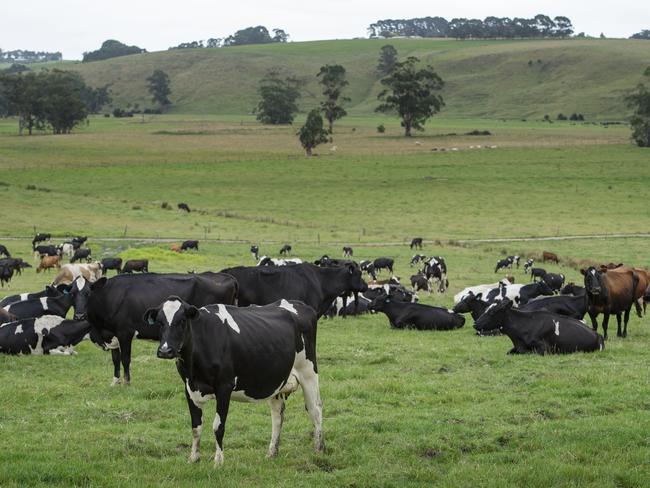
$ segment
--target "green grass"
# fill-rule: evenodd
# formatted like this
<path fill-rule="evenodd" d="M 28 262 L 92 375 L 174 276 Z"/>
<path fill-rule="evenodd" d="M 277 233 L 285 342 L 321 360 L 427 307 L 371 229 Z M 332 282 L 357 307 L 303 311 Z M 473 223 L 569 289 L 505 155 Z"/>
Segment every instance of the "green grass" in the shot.
<path fill-rule="evenodd" d="M 95 63 L 63 63 L 61 67 L 79 71 L 93 86 L 111 85 L 115 105 L 124 108 L 127 103 L 139 103 L 142 108 L 151 104 L 145 81 L 154 69 L 164 69 L 171 77 L 173 110 L 180 113 L 213 114 L 250 114 L 258 102 L 257 84 L 270 67 L 281 67 L 308 81 L 300 105 L 305 112 L 318 104 L 320 91 L 315 76 L 321 65 L 337 63 L 346 67 L 350 84 L 345 93 L 352 99 L 348 105 L 351 114 L 370 114 L 377 105 L 376 96 L 380 89 L 375 70 L 380 47 L 388 43 L 396 47 L 401 58 L 413 55 L 433 64 L 447 84 L 443 94 L 448 105 L 443 112 L 445 117 L 540 118 L 549 113 L 554 118 L 559 113 L 581 112 L 589 119 L 624 118 L 627 114 L 622 99 L 625 91 L 633 88 L 641 79 L 641 75 L 648 63 L 646 42 L 640 41 L 616 40 L 575 40 L 461 41 L 425 39 L 397 39 L 393 40 L 345 40 L 291 43 L 284 45 L 261 45 L 214 49 L 178 50 L 122 57 Z"/>
<path fill-rule="evenodd" d="M 477 238 L 648 232 L 647 190 L 650 178 L 647 153 L 628 144 L 628 128 L 447 119 L 432 122 L 425 133 L 411 140 L 401 139 L 396 121 L 366 116 L 350 117 L 337 127 L 335 152 L 325 145 L 312 160 L 302 157 L 292 128 L 263 128 L 247 118 L 173 115 L 137 120 L 96 119 L 72 136 L 15 137 L 15 121 L 0 122 L 0 193 L 5 211 L 3 236 L 29 236 L 34 230 L 54 232 L 60 241 L 65 234 L 88 234 L 94 257 L 148 258 L 151 271 L 201 271 L 252 262 L 246 241 L 261 243 L 261 252 L 275 256 L 282 242 L 292 242 L 295 255 L 311 261 L 324 253 L 339 257 L 342 243 L 353 245 L 356 259 L 394 256 L 397 275 L 408 279 L 411 252 L 403 242 L 418 234 L 431 241 L 423 252 L 444 255 L 450 268 L 450 291 L 444 295 L 421 296 L 422 302 L 451 307 L 453 294 L 465 286 L 496 281 L 494 262 L 505 254 L 538 255 L 545 249 L 560 254 L 562 266 L 548 265 L 547 270 L 566 274 L 569 281 L 580 282 L 580 261 L 621 262 L 648 267 L 648 238 L 459 244 L 457 240 Z M 216 472 L 211 465 L 213 403 L 206 407 L 201 463 L 186 464 L 191 436 L 183 389 L 172 362 L 155 359 L 155 344 L 135 341 L 131 386 L 110 388 L 110 355 L 85 342 L 74 357 L 0 357 L 0 437 L 0 486 L 458 486 L 531 487 L 649 486 L 650 398 L 647 393 L 647 356 L 650 338 L 647 319 L 631 318 L 628 339 L 611 338 L 602 353 L 556 357 L 507 357 L 508 338 L 477 338 L 470 325 L 448 334 L 390 330 L 384 315 L 319 322 L 318 346 L 327 452 L 314 455 L 300 392 L 289 400 L 279 458 L 264 459 L 270 435 L 270 416 L 266 405 L 232 404 L 225 439 L 225 466 Z M 3 291 L 13 293 L 38 289 L 54 277 L 28 269 Z M 172 254 L 167 243 L 148 242 L 146 238 L 200 239 L 200 253 Z M 31 260 L 28 239 L 1 240 L 14 254 Z M 160 208 L 165 201 L 173 205 L 183 200 L 196 210 L 190 214 Z M 474 128 L 493 132 L 487 139 L 462 136 Z M 385 121 L 388 134 L 378 136 L 374 127 Z M 519 282 L 527 279 L 522 270 L 513 271 Z M 478 145 L 496 145 L 497 149 L 469 149 Z M 433 147 L 460 150 L 432 152 Z"/>

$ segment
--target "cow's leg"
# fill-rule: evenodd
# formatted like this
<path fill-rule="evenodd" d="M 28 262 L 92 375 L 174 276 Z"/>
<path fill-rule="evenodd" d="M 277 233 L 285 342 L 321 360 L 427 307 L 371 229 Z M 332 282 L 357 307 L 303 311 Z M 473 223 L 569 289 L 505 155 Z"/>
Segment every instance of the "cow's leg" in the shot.
<path fill-rule="evenodd" d="M 271 410 L 272 424 L 272 434 L 267 457 L 274 457 L 278 452 L 280 441 L 282 427 L 284 418 L 285 402 L 281 395 L 277 395 L 277 396 L 269 400 Z"/>
<path fill-rule="evenodd" d="M 198 462 L 200 458 L 200 454 L 199 450 L 200 446 L 200 441 L 202 429 L 202 404 L 198 405 L 192 400 L 186 388 L 185 389 L 185 393 L 191 418 L 192 432 L 192 442 L 191 451 L 189 457 L 189 462 Z"/>
<path fill-rule="evenodd" d="M 605 312 L 604 315 L 602 323 L 603 333 L 604 338 L 607 339 L 607 332 L 609 319 L 610 315 L 609 312 Z"/>
<path fill-rule="evenodd" d="M 120 363 L 121 355 L 119 347 L 111 350 L 112 359 L 114 367 L 114 374 L 113 379 L 111 385 L 112 386 L 118 385 L 121 381 L 120 376 Z"/>
<path fill-rule="evenodd" d="M 644 317 L 643 316 L 644 311 L 642 305 L 643 299 L 642 297 L 637 300 L 634 303 L 637 315 L 640 318 Z"/>
<path fill-rule="evenodd" d="M 130 384 L 130 367 L 133 336 L 129 335 L 123 337 L 119 339 L 120 346 L 121 362 L 124 372 L 124 379 L 123 384 L 126 385 Z"/>
<path fill-rule="evenodd" d="M 627 327 L 631 310 L 631 307 L 630 307 L 625 311 L 624 320 L 624 328 L 622 337 L 627 337 Z"/>
<path fill-rule="evenodd" d="M 623 337 L 621 325 L 622 325 L 622 315 L 620 312 L 615 314 L 616 315 L 617 323 L 617 337 Z"/>
<path fill-rule="evenodd" d="M 593 313 L 590 311 L 589 310 L 588 314 L 590 318 L 592 325 L 593 330 L 596 332 L 597 332 L 598 327 L 597 318 L 596 320 L 597 314 Z M 606 339 L 606 334 L 604 336 Z"/>
<path fill-rule="evenodd" d="M 324 450 L 324 442 L 322 428 L 322 403 L 320 395 L 318 375 L 315 371 L 314 364 L 310 361 L 306 359 L 300 361 L 296 368 L 299 382 L 302 388 L 306 407 L 314 427 L 314 448 L 318 453 Z"/>
<path fill-rule="evenodd" d="M 222 386 L 216 390 L 218 392 L 216 397 L 217 402 L 215 418 L 213 424 L 213 432 L 214 430 L 216 440 L 214 462 L 214 468 L 218 467 L 222 465 L 224 460 L 223 447 L 223 439 L 225 431 L 225 424 L 227 417 L 232 387 L 228 388 Z"/>

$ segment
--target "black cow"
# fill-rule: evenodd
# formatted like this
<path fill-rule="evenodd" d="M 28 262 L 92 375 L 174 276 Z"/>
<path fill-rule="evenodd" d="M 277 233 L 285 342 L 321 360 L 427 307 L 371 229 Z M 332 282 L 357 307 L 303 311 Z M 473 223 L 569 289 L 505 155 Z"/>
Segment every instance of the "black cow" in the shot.
<path fill-rule="evenodd" d="M 0 284 L 3 288 L 5 284 L 9 284 L 13 277 L 14 271 L 14 270 L 11 266 L 4 264 L 6 265 L 0 265 Z"/>
<path fill-rule="evenodd" d="M 236 300 L 238 287 L 236 282 L 232 277 L 217 273 L 202 273 L 200 274 L 164 274 L 120 275 L 108 279 L 104 277 L 84 288 L 84 293 L 79 293 L 75 302 L 76 319 L 87 318 L 96 330 L 105 338 L 117 338 L 117 343 L 105 344 L 104 348 L 111 349 L 114 368 L 113 384 L 120 383 L 120 360 L 124 369 L 124 384 L 130 383 L 130 366 L 132 341 L 134 337 L 156 340 L 160 339 L 160 328 L 142 324 L 142 316 L 148 308 L 156 307 L 173 293 L 196 306 L 218 303 L 233 304 Z"/>
<path fill-rule="evenodd" d="M 381 257 L 374 260 L 373 264 L 375 272 L 380 272 L 383 268 L 389 271 L 392 276 L 393 272 L 394 260 L 391 258 Z"/>
<path fill-rule="evenodd" d="M 33 250 L 37 244 L 35 243 L 47 241 L 51 239 L 51 234 L 47 233 L 40 233 L 36 234 L 32 241 Z"/>
<path fill-rule="evenodd" d="M 575 283 L 570 283 L 565 286 L 564 286 L 560 292 L 562 296 L 563 295 L 585 296 L 586 292 L 585 288 L 574 284 Z"/>
<path fill-rule="evenodd" d="M 543 278 L 547 273 L 545 269 L 539 268 L 531 268 L 531 281 L 536 281 L 536 278 L 544 279 Z"/>
<path fill-rule="evenodd" d="M 286 244 L 280 249 L 279 253 L 282 255 L 291 254 L 292 250 L 292 246 L 288 244 Z"/>
<path fill-rule="evenodd" d="M 255 260 L 258 261 L 259 259 L 259 247 L 255 245 L 253 245 L 250 247 L 250 251 Z"/>
<path fill-rule="evenodd" d="M 53 245 L 40 245 L 34 247 L 34 256 L 38 258 L 42 258 L 44 256 L 55 256 L 60 255 L 58 251 L 57 246 Z"/>
<path fill-rule="evenodd" d="M 372 262 L 368 260 L 364 260 L 359 263 L 359 266 L 361 270 L 361 271 L 367 273 L 373 280 L 377 280 L 377 276 L 376 271 Z"/>
<path fill-rule="evenodd" d="M 316 310 L 318 317 L 323 316 L 336 297 L 352 292 L 357 293 L 367 291 L 367 286 L 361 277 L 361 272 L 358 266 L 352 263 L 344 266 L 322 267 L 307 263 L 292 266 L 276 267 L 238 267 L 225 269 L 221 272 L 233 275 L 239 284 L 240 290 L 238 304 L 242 306 L 257 305 L 265 305 L 282 299 L 302 301 Z"/>
<path fill-rule="evenodd" d="M 544 296 L 552 296 L 554 293 L 553 289 L 544 281 L 534 283 L 525 285 L 520 288 L 519 293 L 519 306 L 527 303 L 531 300 L 543 295 Z"/>
<path fill-rule="evenodd" d="M 106 273 L 109 269 L 115 270 L 119 274 L 121 273 L 122 263 L 122 258 L 105 258 L 101 260 L 101 267 L 103 272 Z"/>
<path fill-rule="evenodd" d="M 492 330 L 498 328 L 512 340 L 514 346 L 508 354 L 522 354 L 529 353 L 546 354 L 571 353 L 580 351 L 585 352 L 590 352 L 604 349 L 604 338 L 587 327 L 581 321 L 568 317 L 551 313 L 546 311 L 528 312 L 513 309 L 511 300 L 505 299 L 490 306 L 476 322 L 475 327 L 478 331 Z"/>
<path fill-rule="evenodd" d="M 320 259 L 314 261 L 315 265 L 323 267 L 333 267 L 350 265 L 351 264 L 356 265 L 354 261 L 345 259 L 341 259 L 331 258 L 327 255 L 323 255 Z M 294 264 L 299 264 L 298 262 Z"/>
<path fill-rule="evenodd" d="M 410 249 L 415 249 L 413 248 L 422 249 L 423 243 L 423 238 L 419 237 L 415 238 L 413 238 L 410 245 Z"/>
<path fill-rule="evenodd" d="M 81 342 L 86 335 L 91 332 L 91 325 L 86 321 L 66 320 L 62 317 L 51 315 L 47 315 L 37 318 L 28 318 L 2 324 L 0 328 L 0 353 L 30 355 L 47 354 L 70 354 L 74 352 L 69 348 Z"/>
<path fill-rule="evenodd" d="M 10 258 L 11 256 L 6 246 L 2 245 L 0 245 L 0 255 L 4 255 L 5 257 Z"/>
<path fill-rule="evenodd" d="M 520 305 L 519 309 L 523 311 L 536 311 L 545 310 L 552 313 L 570 317 L 580 320 L 582 320 L 587 311 L 587 302 L 585 294 L 581 296 L 565 295 L 558 295 L 560 296 L 541 297 L 530 301 L 524 305 Z"/>
<path fill-rule="evenodd" d="M 2 258 L 0 261 L 0 266 L 7 266 L 13 270 L 16 274 L 21 275 L 23 269 L 32 267 L 33 266 L 25 262 L 24 262 L 22 258 Z"/>
<path fill-rule="evenodd" d="M 192 249 L 199 251 L 199 241 L 197 240 L 185 240 L 181 245 L 181 251 L 186 251 Z"/>
<path fill-rule="evenodd" d="M 78 296 L 83 292 L 86 285 L 85 280 L 75 280 L 72 284 L 61 288 L 62 294 L 55 296 L 45 296 L 11 303 L 3 307 L 6 311 L 12 314 L 18 319 L 40 317 L 46 315 L 54 315 L 65 318 L 68 312 L 73 306 Z M 74 312 L 78 313 L 76 306 Z"/>
<path fill-rule="evenodd" d="M 344 246 L 343 249 L 343 256 L 347 258 L 349 258 L 353 256 L 353 248 L 349 246 Z"/>
<path fill-rule="evenodd" d="M 455 313 L 461 314 L 470 313 L 474 322 L 481 316 L 490 305 L 491 304 L 483 300 L 483 293 L 474 294 L 471 290 L 456 304 L 452 310 Z M 494 336 L 502 334 L 499 329 L 496 329 L 491 331 L 477 331 L 477 335 L 482 336 Z"/>
<path fill-rule="evenodd" d="M 138 272 L 147 273 L 149 272 L 148 267 L 148 263 L 149 265 L 148 259 L 141 259 L 137 260 L 127 260 L 122 269 L 122 273 L 126 274 L 130 274 L 134 272 Z"/>
<path fill-rule="evenodd" d="M 74 250 L 80 249 L 82 245 L 85 244 L 88 238 L 87 236 L 78 236 L 72 238 L 71 243 L 73 247 Z"/>
<path fill-rule="evenodd" d="M 44 290 L 39 292 L 18 294 L 5 297 L 0 302 L 0 307 L 4 307 L 10 304 L 18 302 L 23 301 L 38 299 L 45 297 L 56 297 L 61 295 L 64 288 L 65 290 L 65 286 L 56 287 L 52 286 L 46 286 Z"/>
<path fill-rule="evenodd" d="M 188 213 L 192 212 L 191 211 L 189 207 L 186 203 L 180 202 L 182 203 L 178 203 L 177 206 L 179 210 L 183 210 L 187 212 Z"/>
<path fill-rule="evenodd" d="M 564 284 L 565 280 L 565 276 L 563 274 L 549 273 L 545 273 L 542 279 L 554 292 L 559 292 L 562 288 Z"/>
<path fill-rule="evenodd" d="M 271 408 L 272 434 L 268 452 L 270 458 L 278 453 L 282 425 L 285 399 L 301 385 L 306 407 L 314 427 L 314 447 L 317 452 L 323 451 L 322 412 L 316 354 L 317 317 L 313 309 L 301 302 L 283 300 L 261 307 L 240 308 L 218 304 L 198 309 L 177 297 L 169 297 L 162 305 L 145 313 L 145 319 L 162 331 L 157 356 L 164 359 L 177 359 L 176 364 L 182 380 L 191 418 L 192 432 L 191 463 L 199 460 L 199 448 L 202 426 L 202 411 L 207 399 L 216 398 L 216 414 L 213 428 L 216 438 L 215 467 L 223 463 L 223 440 L 229 407 L 231 400 L 254 402 L 268 399 Z"/>
<path fill-rule="evenodd" d="M 426 291 L 430 294 L 432 291 L 431 284 L 424 274 L 419 273 L 410 277 L 411 286 L 415 292 L 422 290 Z"/>
<path fill-rule="evenodd" d="M 463 327 L 465 323 L 465 319 L 463 316 L 450 311 L 444 308 L 430 306 L 414 303 L 407 303 L 394 300 L 390 295 L 382 294 L 374 299 L 368 307 L 371 311 L 382 312 L 388 317 L 391 327 L 399 329 L 412 328 L 419 330 L 450 330 Z"/>
<path fill-rule="evenodd" d="M 74 263 L 78 261 L 84 260 L 87 262 L 91 262 L 92 260 L 91 254 L 92 252 L 90 248 L 80 248 L 75 251 L 73 256 L 70 261 L 70 263 Z"/>
<path fill-rule="evenodd" d="M 524 265 L 524 273 L 527 274 L 532 267 L 534 263 L 534 259 L 532 258 L 528 259 Z"/>

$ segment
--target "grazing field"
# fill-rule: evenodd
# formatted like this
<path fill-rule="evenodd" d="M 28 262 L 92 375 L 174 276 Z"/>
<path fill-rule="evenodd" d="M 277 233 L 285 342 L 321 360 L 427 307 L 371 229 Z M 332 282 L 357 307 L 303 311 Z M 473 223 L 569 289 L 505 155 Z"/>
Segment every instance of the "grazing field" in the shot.
<path fill-rule="evenodd" d="M 152 271 L 200 271 L 250 263 L 249 243 L 260 243 L 261 252 L 275 256 L 283 242 L 293 243 L 294 255 L 310 261 L 326 253 L 340 258 L 342 244 L 353 245 L 356 259 L 386 256 L 396 258 L 396 274 L 408 280 L 411 252 L 405 242 L 418 235 L 426 238 L 424 254 L 444 255 L 449 267 L 450 291 L 444 295 L 421 295 L 421 302 L 451 307 L 453 294 L 465 286 L 496 281 L 494 263 L 506 254 L 538 255 L 545 250 L 557 253 L 562 261 L 545 269 L 567 275 L 567 281 L 582 281 L 576 266 L 586 262 L 623 262 L 649 268 L 647 237 L 470 243 L 467 239 L 650 233 L 647 204 L 650 175 L 647 152 L 630 146 L 626 127 L 459 120 L 436 121 L 411 141 L 400 137 L 397 123 L 371 117 L 347 118 L 337 129 L 335 143 L 319 148 L 319 157 L 303 158 L 291 127 L 263 128 L 247 118 L 170 116 L 128 120 L 96 119 L 73 136 L 18 138 L 14 121 L 0 121 L 0 192 L 5 210 L 0 242 L 33 264 L 28 238 L 36 231 L 55 233 L 55 243 L 69 234 L 88 235 L 94 257 L 150 258 Z M 52 485 L 57 486 L 417 486 L 647 486 L 650 482 L 650 400 L 647 365 L 650 332 L 647 319 L 631 318 L 628 339 L 610 338 L 604 352 L 556 357 L 506 356 L 511 344 L 506 337 L 478 338 L 468 322 L 462 330 L 436 333 L 391 330 L 384 315 L 320 321 L 318 343 L 326 452 L 316 456 L 311 449 L 310 428 L 300 392 L 289 398 L 280 454 L 275 460 L 264 459 L 271 433 L 268 405 L 232 404 L 225 435 L 225 465 L 215 472 L 211 462 L 214 446 L 210 428 L 214 402 L 206 405 L 201 463 L 187 464 L 191 434 L 183 387 L 172 362 L 156 359 L 154 343 L 135 342 L 131 387 L 111 387 L 110 355 L 85 341 L 74 357 L 0 357 L 0 437 L 0 486 Z M 3 293 L 38 290 L 54 276 L 27 269 Z M 200 253 L 174 254 L 154 238 L 201 239 Z M 463 136 L 472 129 L 491 130 L 490 137 Z M 174 208 L 182 200 L 195 210 L 188 215 Z M 512 271 L 518 282 L 527 281 L 522 268 Z M 388 134 L 377 135 L 375 126 L 384 121 Z"/>

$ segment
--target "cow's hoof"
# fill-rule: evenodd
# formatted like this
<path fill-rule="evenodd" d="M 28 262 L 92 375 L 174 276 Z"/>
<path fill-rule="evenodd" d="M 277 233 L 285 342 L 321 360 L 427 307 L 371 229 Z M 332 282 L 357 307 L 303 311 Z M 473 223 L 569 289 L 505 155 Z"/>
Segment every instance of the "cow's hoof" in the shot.
<path fill-rule="evenodd" d="M 189 455 L 188 462 L 191 463 L 196 463 L 200 461 L 200 454 L 198 453 L 192 453 Z"/>
<path fill-rule="evenodd" d="M 224 456 L 222 451 L 220 451 L 215 453 L 214 462 L 214 468 L 218 468 L 222 466 L 224 461 Z"/>
<path fill-rule="evenodd" d="M 267 453 L 266 457 L 268 458 L 272 458 L 276 457 L 278 453 L 278 449 L 276 448 L 274 449 L 270 448 Z"/>
<path fill-rule="evenodd" d="M 621 337 L 626 338 L 627 336 L 627 332 L 624 332 Z"/>
<path fill-rule="evenodd" d="M 115 377 L 112 379 L 111 386 L 115 386 L 120 384 L 121 383 L 121 379 L 117 377 Z"/>

